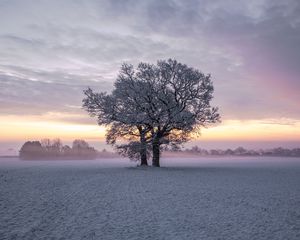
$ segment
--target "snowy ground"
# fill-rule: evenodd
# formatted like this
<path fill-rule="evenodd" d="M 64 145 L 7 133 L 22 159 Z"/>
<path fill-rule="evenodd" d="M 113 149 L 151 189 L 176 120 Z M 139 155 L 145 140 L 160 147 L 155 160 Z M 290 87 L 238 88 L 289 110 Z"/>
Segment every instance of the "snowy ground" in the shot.
<path fill-rule="evenodd" d="M 300 159 L 269 158 L 253 159 L 209 159 L 205 160 L 187 159 L 184 163 L 194 167 L 183 167 L 183 160 L 166 159 L 161 162 L 167 167 L 160 169 L 133 167 L 134 164 L 119 160 L 112 163 L 111 160 L 83 161 L 37 161 L 20 161 L 12 159 L 0 159 L 0 239 L 114 239 L 225 239 L 300 239 Z"/>

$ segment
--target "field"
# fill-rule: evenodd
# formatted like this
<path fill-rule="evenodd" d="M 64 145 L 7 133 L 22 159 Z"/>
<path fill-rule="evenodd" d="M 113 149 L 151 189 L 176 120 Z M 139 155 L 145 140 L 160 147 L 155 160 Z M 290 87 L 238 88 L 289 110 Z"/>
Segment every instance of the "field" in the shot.
<path fill-rule="evenodd" d="M 210 158 L 203 160 L 188 158 L 190 159 L 163 159 L 161 169 L 153 168 L 135 167 L 135 163 L 131 163 L 126 160 L 106 159 L 91 161 L 22 161 L 15 159 L 0 159 L 0 239 L 113 239 L 243 239 L 300 239 L 300 159 L 267 158 L 219 159 Z"/>

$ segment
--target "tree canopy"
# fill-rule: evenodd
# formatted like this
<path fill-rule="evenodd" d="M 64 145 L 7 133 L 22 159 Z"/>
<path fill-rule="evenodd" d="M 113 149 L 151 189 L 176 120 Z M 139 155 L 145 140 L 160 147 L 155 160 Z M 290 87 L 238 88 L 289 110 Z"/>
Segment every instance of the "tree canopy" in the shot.
<path fill-rule="evenodd" d="M 173 148 L 177 148 L 183 143 L 191 139 L 193 133 L 199 133 L 200 129 L 220 120 L 218 109 L 210 105 L 213 95 L 214 90 L 211 75 L 206 75 L 199 71 L 175 60 L 159 60 L 156 65 L 147 63 L 140 63 L 136 69 L 130 64 L 123 64 L 115 83 L 113 91 L 109 94 L 104 92 L 96 93 L 89 88 L 83 92 L 86 96 L 83 100 L 83 106 L 91 116 L 97 117 L 98 124 L 107 126 L 108 130 L 106 136 L 107 143 L 114 145 L 121 153 L 135 158 L 139 156 L 141 160 L 141 164 L 147 164 L 148 149 L 151 148 L 152 152 L 152 166 L 160 166 L 160 152 L 163 146 L 170 146 Z M 117 140 L 123 141 L 123 144 L 117 144 Z"/>

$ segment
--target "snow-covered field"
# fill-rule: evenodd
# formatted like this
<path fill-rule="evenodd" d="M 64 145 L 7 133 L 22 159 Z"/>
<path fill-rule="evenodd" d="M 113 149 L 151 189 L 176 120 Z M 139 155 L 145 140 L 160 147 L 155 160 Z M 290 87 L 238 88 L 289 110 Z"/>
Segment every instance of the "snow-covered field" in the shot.
<path fill-rule="evenodd" d="M 114 239 L 252 239 L 296 239 L 300 239 L 300 159 L 266 158 L 219 159 L 211 158 L 202 160 L 191 158 L 189 159 L 162 159 L 162 169 L 134 167 L 135 164 L 124 160 L 112 159 L 89 161 L 21 161 L 14 159 L 0 159 L 0 239 Z"/>

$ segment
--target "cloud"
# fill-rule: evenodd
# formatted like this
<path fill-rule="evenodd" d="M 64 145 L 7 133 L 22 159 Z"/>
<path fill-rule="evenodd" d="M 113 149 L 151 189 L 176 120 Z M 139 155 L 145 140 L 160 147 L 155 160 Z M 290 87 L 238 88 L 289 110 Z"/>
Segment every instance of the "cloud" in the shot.
<path fill-rule="evenodd" d="M 21 1 L 12 0 L 1 2 L 0 13 L 0 83 L 3 90 L 0 95 L 1 114 L 39 114 L 62 111 L 72 113 L 79 110 L 67 106 L 81 106 L 82 90 L 89 85 L 101 91 L 111 90 L 120 66 L 123 61 L 134 63 L 141 61 L 154 62 L 158 59 L 171 57 L 200 69 L 206 73 L 212 73 L 216 90 L 214 102 L 219 105 L 224 119 L 271 118 L 300 118 L 299 107 L 300 98 L 298 93 L 300 86 L 299 76 L 300 50 L 298 46 L 300 39 L 300 3 L 296 0 L 281 1 L 277 0 L 237 1 L 232 0 L 222 1 L 197 0 L 187 1 L 172 0 L 168 1 L 153 0 L 145 1 L 122 0 L 84 1 L 39 1 L 27 0 Z"/>

